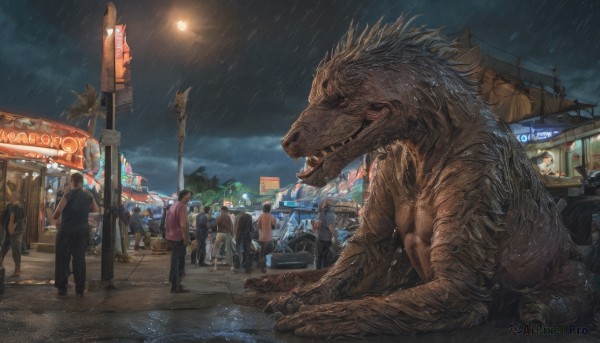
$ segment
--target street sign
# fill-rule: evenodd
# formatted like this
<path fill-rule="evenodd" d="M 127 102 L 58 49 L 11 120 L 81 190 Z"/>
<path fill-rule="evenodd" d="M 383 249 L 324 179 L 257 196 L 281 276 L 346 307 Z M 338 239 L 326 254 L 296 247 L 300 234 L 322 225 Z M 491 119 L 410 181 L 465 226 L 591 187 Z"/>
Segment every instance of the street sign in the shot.
<path fill-rule="evenodd" d="M 100 143 L 106 146 L 114 146 L 118 147 L 120 144 L 120 140 L 121 134 L 118 130 L 113 130 L 105 129 L 104 131 L 103 129 L 100 139 Z"/>

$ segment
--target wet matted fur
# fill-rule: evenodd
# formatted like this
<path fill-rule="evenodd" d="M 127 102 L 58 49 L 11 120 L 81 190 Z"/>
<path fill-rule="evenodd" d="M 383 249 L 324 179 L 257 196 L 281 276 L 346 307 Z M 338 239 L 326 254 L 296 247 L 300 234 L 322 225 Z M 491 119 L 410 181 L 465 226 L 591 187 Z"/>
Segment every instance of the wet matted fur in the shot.
<path fill-rule="evenodd" d="M 338 175 L 346 164 L 361 155 L 378 149 L 383 152 L 357 234 L 352 238 L 339 259 L 319 281 L 296 288 L 273 299 L 266 310 L 285 313 L 275 327 L 308 337 L 353 336 L 369 334 L 396 334 L 468 328 L 486 321 L 491 310 L 509 299 L 517 299 L 521 321 L 552 325 L 575 322 L 590 312 L 594 290 L 568 232 L 561 223 L 558 212 L 521 147 L 506 126 L 495 119 L 487 105 L 480 100 L 475 87 L 467 82 L 468 68 L 454 64 L 455 49 L 440 38 L 439 31 L 412 27 L 402 18 L 390 25 L 377 24 L 357 35 L 354 25 L 337 48 L 321 62 L 313 82 L 308 105 L 281 142 L 283 149 L 293 158 L 307 157 L 307 168 L 298 175 L 307 184 L 321 186 Z"/>

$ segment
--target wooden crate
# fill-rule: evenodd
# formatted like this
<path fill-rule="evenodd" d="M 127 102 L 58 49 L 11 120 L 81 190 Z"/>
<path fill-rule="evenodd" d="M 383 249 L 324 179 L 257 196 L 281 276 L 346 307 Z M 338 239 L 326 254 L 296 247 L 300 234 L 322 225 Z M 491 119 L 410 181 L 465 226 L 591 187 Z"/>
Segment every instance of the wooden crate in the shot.
<path fill-rule="evenodd" d="M 152 237 L 150 242 L 152 253 L 158 253 L 158 254 L 162 253 L 166 253 L 168 250 L 168 241 L 163 239 L 159 237 Z"/>

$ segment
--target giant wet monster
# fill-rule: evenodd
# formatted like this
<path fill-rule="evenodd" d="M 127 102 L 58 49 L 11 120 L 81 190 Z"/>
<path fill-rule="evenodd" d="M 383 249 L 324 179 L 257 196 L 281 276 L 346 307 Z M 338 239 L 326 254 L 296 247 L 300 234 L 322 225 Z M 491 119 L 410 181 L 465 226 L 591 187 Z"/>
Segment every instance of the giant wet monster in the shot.
<path fill-rule="evenodd" d="M 319 64 L 309 97 L 309 104 L 282 140 L 283 149 L 293 158 L 307 157 L 307 167 L 298 175 L 305 183 L 319 187 L 337 176 L 345 165 L 362 154 L 377 150 L 382 154 L 358 232 L 351 240 L 336 263 L 316 282 L 306 284 L 272 299 L 266 310 L 283 312 L 275 328 L 308 337 L 349 336 L 371 334 L 397 334 L 470 328 L 484 322 L 492 311 L 505 308 L 512 302 L 521 321 L 552 325 L 575 322 L 590 314 L 594 290 L 569 234 L 561 222 L 558 212 L 521 147 L 506 126 L 495 119 L 488 106 L 478 97 L 476 87 L 468 82 L 468 71 L 456 62 L 455 49 L 441 39 L 438 30 L 410 28 L 410 22 L 400 18 L 395 24 L 378 25 L 359 34 L 353 27 L 335 50 Z"/>

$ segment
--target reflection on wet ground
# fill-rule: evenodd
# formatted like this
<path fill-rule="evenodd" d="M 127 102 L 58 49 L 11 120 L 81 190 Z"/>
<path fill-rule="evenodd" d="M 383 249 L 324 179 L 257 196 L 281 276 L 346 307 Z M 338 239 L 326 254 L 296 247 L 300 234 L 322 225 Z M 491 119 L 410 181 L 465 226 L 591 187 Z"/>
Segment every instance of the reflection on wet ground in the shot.
<path fill-rule="evenodd" d="M 105 290 L 94 276 L 100 275 L 100 258 L 89 257 L 87 263 L 89 277 L 87 290 L 83 298 L 76 298 L 71 287 L 66 297 L 58 297 L 52 283 L 54 268 L 54 255 L 33 252 L 23 258 L 23 277 L 8 283 L 4 295 L 0 296 L 0 343 L 9 342 L 193 342 L 317 342 L 324 341 L 299 338 L 290 333 L 280 333 L 273 330 L 275 319 L 259 309 L 240 305 L 244 281 L 247 276 L 239 273 L 230 273 L 227 268 L 218 272 L 210 272 L 208 268 L 202 268 L 191 266 L 186 269 L 187 277 L 185 284 L 192 292 L 184 294 L 170 294 L 167 279 L 170 260 L 168 255 L 146 255 L 140 265 L 132 263 L 115 265 L 115 289 Z M 511 334 L 512 319 L 494 321 L 469 330 L 398 337 L 369 337 L 358 342 L 386 343 L 393 342 L 474 342 L 571 342 L 575 343 L 600 342 L 600 336 L 588 326 L 588 335 L 563 333 L 559 335 Z M 284 272 L 269 269 L 269 273 Z M 349 339 L 340 339 L 336 342 L 347 342 Z M 253 276 L 261 275 L 257 271 Z"/>
<path fill-rule="evenodd" d="M 25 310 L 11 309 L 0 311 L 0 332 L 6 342 L 37 341 L 87 342 L 94 341 L 119 342 L 290 342 L 316 342 L 321 340 L 302 339 L 289 333 L 278 333 L 273 330 L 274 319 L 257 309 L 238 305 L 220 305 L 215 307 L 200 309 L 100 312 L 93 310 L 85 312 L 47 311 L 35 313 Z M 510 329 L 511 321 L 500 321 L 493 324 L 488 324 L 471 330 L 397 337 L 371 337 L 360 340 L 364 342 L 435 342 L 559 342 L 600 342 L 600 338 L 593 331 L 585 335 L 568 334 L 556 335 L 513 335 Z"/>

